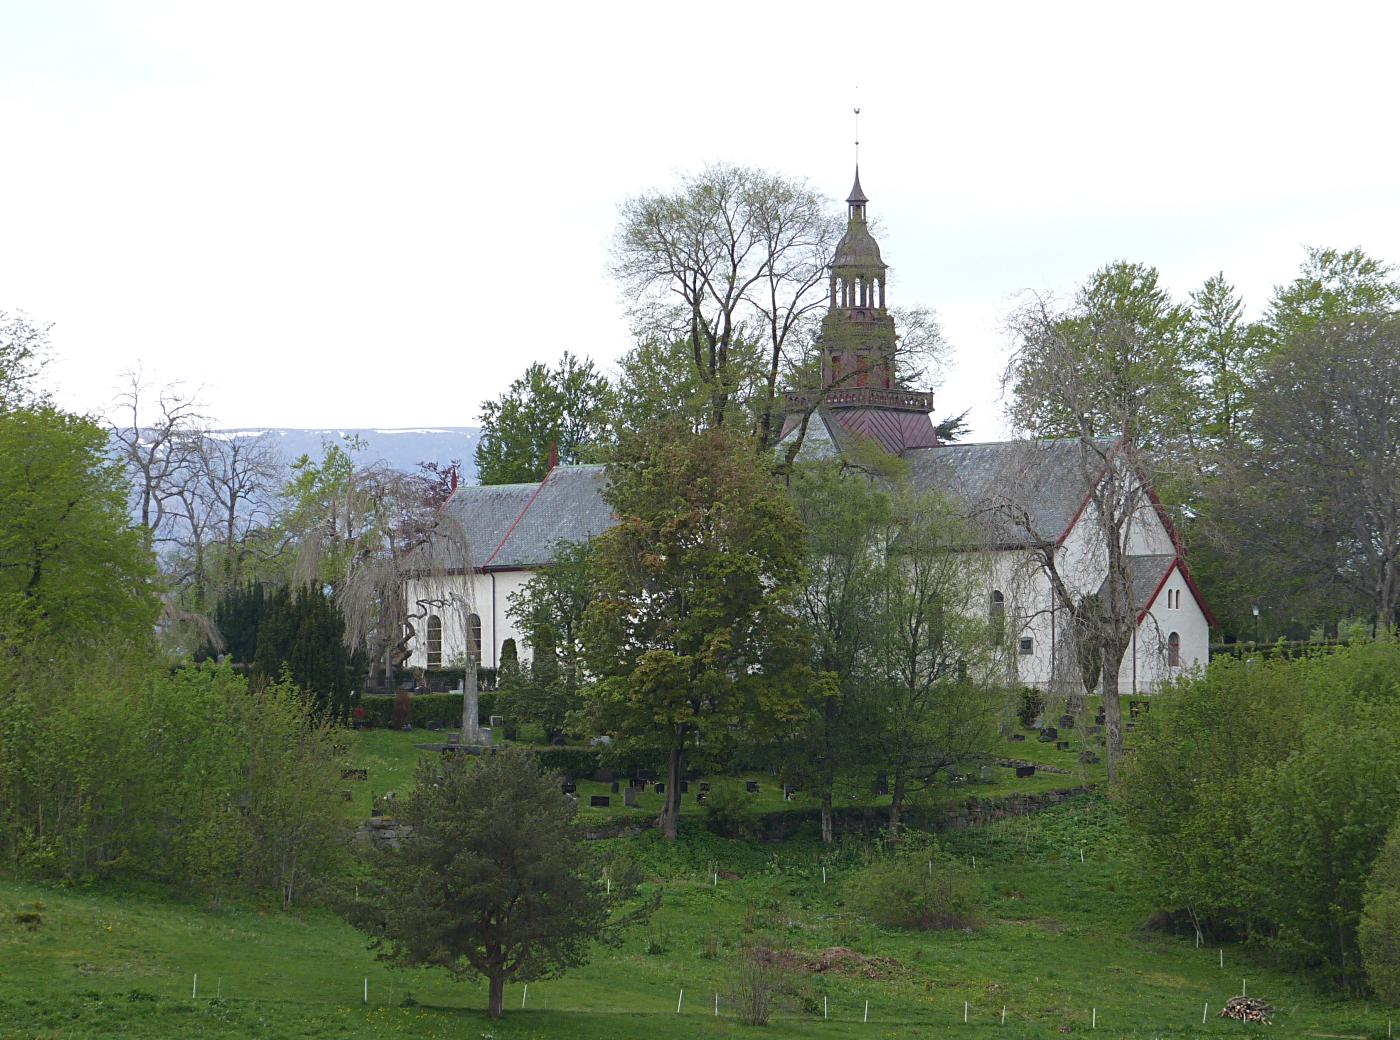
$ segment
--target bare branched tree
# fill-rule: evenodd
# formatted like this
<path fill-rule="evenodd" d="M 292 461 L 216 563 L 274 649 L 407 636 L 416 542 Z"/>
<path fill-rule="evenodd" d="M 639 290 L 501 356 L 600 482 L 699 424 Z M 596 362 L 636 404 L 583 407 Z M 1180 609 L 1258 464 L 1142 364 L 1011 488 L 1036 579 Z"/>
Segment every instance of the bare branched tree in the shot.
<path fill-rule="evenodd" d="M 267 435 L 227 434 L 204 431 L 191 438 L 190 450 L 196 459 L 208 524 L 221 540 L 223 553 L 220 583 L 223 590 L 228 591 L 242 579 L 244 561 L 253 550 L 249 535 L 254 529 L 264 528 L 271 522 L 273 495 L 283 481 L 285 470 L 281 456 Z"/>
<path fill-rule="evenodd" d="M 1040 296 L 1031 296 L 1010 320 L 1015 347 L 1003 383 L 1015 393 L 1011 415 L 1028 432 L 1058 434 L 1072 441 L 1077 490 L 1083 497 L 1071 537 L 1062 541 L 1061 532 L 1037 530 L 1037 518 L 1023 500 L 1028 489 L 1004 488 L 1000 494 L 1003 519 L 1031 546 L 1028 558 L 1050 587 L 1056 626 L 1074 642 L 1071 658 L 1086 679 L 1097 671 L 1102 690 L 1110 777 L 1116 777 L 1122 753 L 1122 723 L 1118 674 L 1136 632 L 1139 606 L 1134 599 L 1129 557 L 1146 551 L 1138 541 L 1150 531 L 1148 516 L 1164 516 L 1152 495 L 1150 476 L 1156 458 L 1143 450 L 1144 437 L 1161 446 L 1174 440 L 1173 416 L 1183 416 L 1183 372 L 1168 362 L 1180 349 L 1177 333 L 1184 318 L 1155 287 L 1155 270 L 1148 285 L 1122 282 L 1130 275 L 1114 265 L 1067 310 Z M 1031 454 L 1052 448 L 1043 442 L 1026 447 Z M 1175 553 L 1181 548 L 1173 543 L 1155 548 Z"/>
<path fill-rule="evenodd" d="M 110 423 L 111 435 L 118 445 L 132 485 L 136 515 L 153 545 L 178 537 L 168 530 L 167 519 L 171 509 L 198 479 L 197 455 L 198 432 L 206 420 L 197 393 L 189 393 L 177 382 L 155 390 L 138 369 L 125 373 L 126 386 L 116 399 L 121 418 Z"/>
<path fill-rule="evenodd" d="M 711 426 L 731 424 L 747 404 L 758 449 L 766 449 L 776 438 L 782 420 L 778 389 L 786 366 L 793 364 L 792 350 L 811 338 L 811 324 L 826 298 L 826 267 L 842 227 L 825 198 L 802 183 L 760 170 L 729 165 L 715 165 L 686 180 L 677 190 L 637 196 L 625 202 L 613 253 L 613 272 L 634 304 L 633 317 L 640 331 L 687 344 L 696 373 L 708 391 Z M 756 385 L 753 401 L 739 400 L 739 389 L 751 379 Z"/>

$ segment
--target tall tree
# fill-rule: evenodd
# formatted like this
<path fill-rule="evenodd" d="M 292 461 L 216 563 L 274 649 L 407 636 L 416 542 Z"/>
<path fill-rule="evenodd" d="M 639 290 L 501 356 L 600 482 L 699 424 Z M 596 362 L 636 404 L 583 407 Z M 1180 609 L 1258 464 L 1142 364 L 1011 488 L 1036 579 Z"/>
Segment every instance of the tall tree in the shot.
<path fill-rule="evenodd" d="M 1190 429 L 1203 449 L 1227 449 L 1236 443 L 1248 418 L 1246 394 L 1258 360 L 1259 339 L 1242 320 L 1243 303 L 1222 272 L 1210 277 L 1200 289 L 1191 293 L 1190 316 L 1187 328 L 1187 353 L 1193 372 L 1198 410 Z"/>
<path fill-rule="evenodd" d="M 707 423 L 715 427 L 744 423 L 761 451 L 773 443 L 782 427 L 779 389 L 785 368 L 803 355 L 810 340 L 810 325 L 827 298 L 827 264 L 842 228 L 825 198 L 804 183 L 752 168 L 717 163 L 684 180 L 678 188 L 636 196 L 623 204 L 622 221 L 614 242 L 613 272 L 634 304 L 633 317 L 639 330 L 664 342 L 685 342 L 697 378 L 708 393 Z"/>
<path fill-rule="evenodd" d="M 833 801 L 839 780 L 856 761 L 870 754 L 872 750 L 854 737 L 870 719 L 867 676 L 863 670 L 876 639 L 877 596 L 883 564 L 881 553 L 883 533 L 893 519 L 888 495 L 861 473 L 848 472 L 838 464 L 801 465 L 792 473 L 791 490 L 795 506 L 806 533 L 804 578 L 797 597 L 797 612 L 812 647 L 812 659 L 820 679 L 803 690 L 803 724 L 795 728 L 784 742 L 788 763 L 784 770 L 820 800 L 822 842 L 833 842 Z"/>
<path fill-rule="evenodd" d="M 680 787 L 686 756 L 697 748 L 718 751 L 737 736 L 760 740 L 798 717 L 800 685 L 811 679 L 793 606 L 802 559 L 802 530 L 790 502 L 740 434 L 714 428 L 699 435 L 664 428 L 640 443 L 624 444 L 609 468 L 608 500 L 619 521 L 594 541 L 594 595 L 585 613 L 583 643 L 588 670 L 600 679 L 588 692 L 602 728 L 627 742 L 657 749 L 667 760 L 667 784 L 660 826 L 668 839 L 677 834 Z"/>
<path fill-rule="evenodd" d="M 1077 291 L 1072 306 L 1058 311 L 1050 301 L 1034 297 L 1012 316 L 1011 326 L 1015 347 L 1005 380 L 1012 393 L 1010 415 L 1019 428 L 1039 437 L 1118 438 L 1136 446 L 1157 448 L 1180 441 L 1191 419 L 1190 368 L 1185 344 L 1190 312 L 1172 301 L 1153 266 L 1119 261 L 1101 268 Z M 1074 388 L 1065 386 L 1065 375 L 1073 375 Z"/>
<path fill-rule="evenodd" d="M 41 404 L 0 412 L 0 638 L 19 646 L 53 635 L 71 646 L 111 635 L 141 643 L 151 637 L 157 613 L 154 565 L 141 529 L 132 526 L 127 511 L 128 488 L 119 465 L 110 460 L 106 433 L 96 422 Z"/>
<path fill-rule="evenodd" d="M 204 416 L 197 398 L 174 383 L 156 390 L 136 371 L 126 373 L 126 386 L 117 401 L 123 419 L 111 423 L 110 432 L 119 449 L 133 487 L 134 509 L 153 544 L 180 537 L 167 529 L 167 514 L 177 512 L 181 491 L 195 491 L 198 473 L 194 448 Z"/>
<path fill-rule="evenodd" d="M 609 941 L 651 909 L 647 903 L 624 912 L 623 905 L 635 891 L 636 872 L 613 870 L 607 885 L 576 824 L 576 803 L 561 794 L 557 777 L 542 773 L 526 751 L 507 749 L 474 762 L 463 755 L 447 757 L 439 767 L 421 763 L 415 786 L 398 813 L 413 830 L 398 848 L 384 853 L 371 881 L 360 886 L 361 897 L 348 909 L 351 922 L 368 933 L 381 958 L 397 965 L 443 968 L 455 978 L 485 977 L 488 984 L 488 1014 L 500 1018 L 506 981 L 540 981 L 587 962 L 592 944 Z"/>
<path fill-rule="evenodd" d="M 873 692 L 878 722 L 872 757 L 888 769 L 891 799 L 890 830 L 898 829 L 908 796 L 943 781 L 945 768 L 989 755 L 998 739 L 997 714 L 1002 705 L 976 679 L 985 673 L 990 654 L 987 623 L 980 608 L 985 581 L 974 581 L 976 563 L 962 550 L 971 539 L 952 505 L 938 496 L 903 490 L 892 512 L 896 522 L 881 528 L 880 562 L 871 606 L 870 643 L 857 679 Z"/>
<path fill-rule="evenodd" d="M 51 325 L 36 325 L 21 312 L 6 312 L 0 308 L 0 412 L 6 411 L 40 402 L 44 396 L 35 385 L 37 378 L 49 359 Z"/>
<path fill-rule="evenodd" d="M 1264 318 L 1259 324 L 1264 343 L 1273 348 L 1282 347 L 1290 336 L 1322 322 L 1340 320 L 1349 315 L 1385 312 L 1400 308 L 1400 283 L 1392 266 L 1368 255 L 1359 248 L 1342 251 L 1332 248 L 1310 247 L 1298 275 L 1292 282 L 1276 287 Z"/>
<path fill-rule="evenodd" d="M 1254 569 L 1286 594 L 1290 584 L 1294 595 L 1365 612 L 1381 630 L 1396 623 L 1400 596 L 1400 314 L 1379 314 L 1310 323 L 1283 342 L 1261 371 L 1253 395 L 1253 445 L 1230 466 L 1227 486 L 1217 499 L 1255 551 Z"/>
<path fill-rule="evenodd" d="M 1120 666 L 1136 632 L 1138 607 L 1131 584 L 1128 559 L 1137 528 L 1156 512 L 1150 485 L 1170 467 L 1176 468 L 1194 411 L 1185 345 L 1189 313 L 1160 288 L 1155 268 L 1118 262 L 1098 271 L 1064 310 L 1039 297 L 1027 301 L 1010 320 L 1015 347 L 1003 381 L 1013 394 L 1010 412 L 1017 425 L 1036 436 L 1072 438 L 1077 444 L 1077 482 L 1086 504 L 1079 522 L 1089 537 L 1072 560 L 1054 531 L 1036 531 L 1032 514 L 1013 505 L 1010 520 L 1033 545 L 1028 559 L 1047 581 L 1061 616 L 1076 620 L 1068 633 L 1078 645 L 1081 664 L 1097 663 L 1101 675 L 1109 774 L 1115 778 L 1122 753 L 1122 725 L 1118 683 Z M 1084 586 L 1083 574 L 1093 574 L 1093 588 Z"/>
<path fill-rule="evenodd" d="M 541 480 L 548 468 L 551 450 L 555 451 L 559 463 L 566 465 L 589 461 L 590 453 L 609 439 L 612 410 L 612 390 L 606 378 L 596 370 L 591 360 L 577 358 L 566 350 L 556 370 L 539 363 L 531 364 L 500 398 L 482 405 L 482 434 L 475 451 L 478 480 L 483 484 L 527 483 Z"/>

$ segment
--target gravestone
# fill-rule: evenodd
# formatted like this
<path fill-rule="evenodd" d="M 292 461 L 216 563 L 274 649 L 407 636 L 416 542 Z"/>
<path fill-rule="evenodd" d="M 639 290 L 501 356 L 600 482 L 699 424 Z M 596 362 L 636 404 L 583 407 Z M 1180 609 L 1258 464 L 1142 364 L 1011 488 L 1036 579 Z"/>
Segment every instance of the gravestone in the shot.
<path fill-rule="evenodd" d="M 596 782 L 605 783 L 612 783 L 615 779 L 615 770 L 603 768 L 596 770 L 593 777 Z"/>
<path fill-rule="evenodd" d="M 1062 751 L 1070 750 L 1070 742 L 1066 741 L 1056 741 L 1056 749 Z"/>
<path fill-rule="evenodd" d="M 684 794 L 689 792 L 689 781 L 682 780 L 680 784 L 680 792 Z"/>
<path fill-rule="evenodd" d="M 351 768 L 342 770 L 341 779 L 351 781 L 367 781 L 368 777 L 368 772 L 367 768 Z"/>
<path fill-rule="evenodd" d="M 431 731 L 440 731 L 443 727 L 441 721 L 436 719 L 432 719 L 427 722 L 426 728 Z"/>
<path fill-rule="evenodd" d="M 1034 765 L 1018 765 L 1016 768 L 1016 778 L 1028 778 L 1035 774 L 1036 768 Z"/>
<path fill-rule="evenodd" d="M 571 781 L 566 781 L 561 785 L 561 789 L 564 794 L 572 795 L 577 793 L 577 786 L 575 782 Z"/>
<path fill-rule="evenodd" d="M 701 793 L 708 793 L 710 789 L 710 782 L 701 781 L 699 786 Z"/>
<path fill-rule="evenodd" d="M 1016 742 L 1023 742 L 1026 740 L 1026 736 L 1021 733 L 1013 733 L 1010 738 L 1011 741 Z"/>
<path fill-rule="evenodd" d="M 746 781 L 745 789 L 748 794 L 757 794 L 759 791 L 759 784 L 755 781 Z"/>
<path fill-rule="evenodd" d="M 590 807 L 610 807 L 610 797 L 603 795 L 590 795 Z"/>
<path fill-rule="evenodd" d="M 1061 728 L 1073 728 L 1075 724 L 1075 717 L 1071 714 L 1065 714 L 1060 717 L 1059 724 Z"/>
<path fill-rule="evenodd" d="M 707 792 L 702 790 L 696 795 L 696 802 L 699 806 L 705 804 L 707 799 Z"/>
<path fill-rule="evenodd" d="M 984 765 L 980 767 L 979 777 L 981 782 L 986 783 L 994 782 L 993 766 Z"/>
<path fill-rule="evenodd" d="M 1079 761 L 1084 764 L 1090 764 L 1088 765 L 1098 764 L 1100 760 L 1097 754 L 1090 750 L 1085 750 L 1080 752 L 1079 756 Z"/>
<path fill-rule="evenodd" d="M 613 780 L 610 786 L 611 793 L 615 794 L 620 792 L 620 784 L 617 780 Z"/>
<path fill-rule="evenodd" d="M 623 790 L 624 807 L 631 807 L 635 806 L 638 792 L 637 787 L 629 786 Z"/>
<path fill-rule="evenodd" d="M 653 786 L 654 792 L 658 794 L 665 794 L 665 784 L 662 782 L 656 782 Z"/>
<path fill-rule="evenodd" d="M 1041 742 L 1051 742 L 1058 740 L 1058 730 L 1054 727 L 1046 727 L 1040 731 L 1038 739 Z"/>
<path fill-rule="evenodd" d="M 1129 700 L 1128 704 L 1129 708 L 1129 715 L 1130 719 L 1136 719 L 1139 714 L 1138 702 L 1134 700 Z"/>
<path fill-rule="evenodd" d="M 353 797 L 352 792 L 348 790 L 344 790 L 342 793 L 342 799 L 344 802 L 348 802 L 352 801 Z"/>

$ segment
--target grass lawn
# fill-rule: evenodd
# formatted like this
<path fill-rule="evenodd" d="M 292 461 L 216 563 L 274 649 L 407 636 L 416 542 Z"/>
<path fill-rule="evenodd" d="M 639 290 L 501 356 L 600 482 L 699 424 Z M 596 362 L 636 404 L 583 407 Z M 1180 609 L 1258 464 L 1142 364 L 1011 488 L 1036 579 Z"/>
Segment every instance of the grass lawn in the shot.
<path fill-rule="evenodd" d="M 1120 840 L 1112 811 L 1092 797 L 1044 813 L 944 836 L 947 851 L 975 867 L 986 892 L 988 924 L 977 932 L 911 933 L 873 928 L 844 910 L 843 890 L 871 847 L 853 842 L 830 850 L 805 840 L 769 845 L 718 840 L 692 827 L 672 846 L 652 832 L 616 841 L 638 857 L 665 894 L 661 910 L 615 950 L 601 949 L 586 968 L 531 985 L 522 1011 L 522 986 L 507 987 L 507 1016 L 497 1024 L 484 1017 L 484 984 L 454 982 L 439 974 L 394 971 L 376 963 L 360 936 L 326 911 L 217 910 L 171 902 L 159 894 L 0 883 L 0 1038 L 333 1037 L 595 1038 L 609 1040 L 705 1037 L 1036 1037 L 1095 1032 L 1111 1037 L 1270 1036 L 1384 1037 L 1390 1012 L 1374 1003 L 1343 1001 L 1237 947 L 1199 949 L 1191 939 L 1146 933 L 1141 927 L 1152 907 L 1120 860 Z M 836 945 L 884 960 L 869 972 L 791 972 L 780 1012 L 765 1030 L 739 1025 L 727 995 L 736 953 L 744 944 L 814 954 Z M 1278 1009 L 1273 1027 L 1249 1027 L 1214 1017 L 1224 1000 L 1239 992 L 1245 978 L 1250 994 L 1270 999 Z M 14 918 L 37 907 L 43 921 L 32 931 Z"/>

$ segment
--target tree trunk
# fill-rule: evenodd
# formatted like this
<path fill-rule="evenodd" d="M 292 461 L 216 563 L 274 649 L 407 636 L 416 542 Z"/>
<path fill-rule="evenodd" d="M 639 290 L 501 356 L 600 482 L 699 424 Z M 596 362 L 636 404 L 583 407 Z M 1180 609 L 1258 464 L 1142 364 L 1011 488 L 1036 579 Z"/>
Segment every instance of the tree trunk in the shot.
<path fill-rule="evenodd" d="M 889 827 L 892 837 L 896 836 L 901 823 L 901 816 L 902 804 L 905 794 L 905 778 L 902 770 L 896 770 L 891 803 L 889 814 Z"/>
<path fill-rule="evenodd" d="M 669 753 L 665 794 L 660 823 L 664 837 L 669 840 L 676 840 L 678 833 L 678 820 L 680 805 L 680 789 L 684 752 L 682 747 L 672 747 Z"/>
<path fill-rule="evenodd" d="M 1105 717 L 1105 730 L 1108 774 L 1110 783 L 1116 782 L 1123 749 L 1122 714 L 1119 693 L 1119 666 L 1105 667 L 1102 675 L 1103 693 L 1102 700 Z"/>
<path fill-rule="evenodd" d="M 488 1013 L 490 1017 L 497 1019 L 501 1018 L 503 1003 L 504 975 L 499 971 L 489 975 Z"/>
<path fill-rule="evenodd" d="M 829 789 L 822 793 L 821 810 L 821 840 L 823 844 L 829 845 L 833 843 L 833 826 L 832 795 Z"/>

